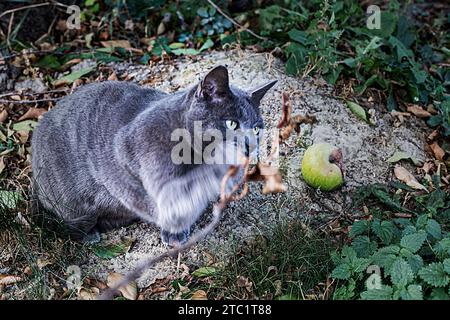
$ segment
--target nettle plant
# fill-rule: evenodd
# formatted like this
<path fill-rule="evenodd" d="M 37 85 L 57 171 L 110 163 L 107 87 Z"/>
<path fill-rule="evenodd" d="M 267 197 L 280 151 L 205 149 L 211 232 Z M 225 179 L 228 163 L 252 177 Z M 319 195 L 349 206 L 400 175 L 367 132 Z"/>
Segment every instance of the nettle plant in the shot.
<path fill-rule="evenodd" d="M 390 219 L 375 218 L 371 220 L 360 220 L 353 223 L 349 235 L 352 240 L 350 245 L 346 245 L 338 252 L 331 254 L 335 267 L 331 276 L 338 281 L 333 299 L 396 300 L 400 299 L 407 300 L 435 299 L 444 300 L 450 299 L 450 233 L 448 229 L 448 219 L 450 215 L 450 196 L 439 188 L 429 194 L 415 198 L 417 208 L 413 211 L 405 208 L 401 211 L 410 213 L 411 218 L 398 218 Z M 389 198 L 384 189 L 376 185 L 372 190 L 381 201 L 396 208 L 399 204 L 395 199 Z"/>

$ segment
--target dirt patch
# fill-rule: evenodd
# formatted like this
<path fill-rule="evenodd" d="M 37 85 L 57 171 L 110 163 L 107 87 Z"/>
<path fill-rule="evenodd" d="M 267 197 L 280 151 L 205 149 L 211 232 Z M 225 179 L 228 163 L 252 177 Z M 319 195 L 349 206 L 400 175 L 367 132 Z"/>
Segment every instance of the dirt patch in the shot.
<path fill-rule="evenodd" d="M 271 141 L 269 135 L 279 120 L 282 92 L 290 93 L 294 113 L 313 114 L 319 121 L 313 125 L 303 125 L 301 135 L 291 137 L 281 151 L 280 167 L 284 173 L 289 190 L 285 194 L 262 195 L 258 185 L 252 185 L 250 194 L 240 202 L 231 204 L 225 211 L 225 215 L 219 227 L 205 241 L 183 254 L 182 263 L 190 265 L 203 265 L 208 252 L 225 259 L 231 244 L 250 236 L 267 232 L 267 227 L 276 224 L 279 220 L 297 218 L 313 222 L 320 216 L 331 218 L 344 213 L 349 202 L 347 192 L 361 185 L 391 180 L 393 166 L 385 161 L 396 151 L 405 151 L 420 160 L 425 160 L 424 139 L 427 129 L 423 122 L 410 116 L 397 128 L 394 117 L 387 113 L 375 113 L 376 125 L 369 125 L 356 118 L 342 102 L 333 97 L 332 88 L 322 81 L 310 78 L 302 79 L 286 76 L 282 62 L 267 54 L 260 54 L 237 51 L 217 52 L 192 59 L 181 59 L 176 62 L 162 63 L 148 67 L 123 63 L 110 65 L 119 76 L 126 73 L 129 80 L 170 92 L 192 85 L 208 70 L 218 64 L 226 65 L 230 71 L 231 83 L 236 86 L 252 88 L 274 79 L 278 80 L 277 84 L 262 101 L 262 112 L 265 120 L 267 141 Z M 342 148 L 345 161 L 346 182 L 341 190 L 325 194 L 307 187 L 301 178 L 300 165 L 305 148 L 312 142 L 326 141 Z M 105 279 L 109 272 L 125 273 L 133 268 L 142 258 L 166 251 L 159 239 L 159 230 L 154 226 L 139 224 L 103 235 L 106 241 L 115 241 L 124 236 L 135 238 L 134 246 L 125 255 L 109 260 L 102 260 L 93 255 L 87 258 L 89 262 L 81 268 L 86 274 Z M 166 260 L 147 271 L 138 282 L 139 287 L 146 287 L 158 278 L 163 278 L 176 272 L 176 260 Z M 208 213 L 196 226 L 196 230 L 207 221 Z M 374 110 L 384 110 L 374 105 Z"/>

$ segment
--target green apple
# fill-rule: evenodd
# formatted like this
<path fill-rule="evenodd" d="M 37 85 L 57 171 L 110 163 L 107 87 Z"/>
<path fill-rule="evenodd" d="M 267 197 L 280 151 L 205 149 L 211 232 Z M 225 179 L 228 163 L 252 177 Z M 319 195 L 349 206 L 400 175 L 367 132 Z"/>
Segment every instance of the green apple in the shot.
<path fill-rule="evenodd" d="M 323 191 L 331 191 L 342 185 L 344 180 L 342 156 L 342 153 L 340 149 L 327 143 L 317 143 L 309 147 L 305 152 L 302 162 L 301 169 L 303 178 L 308 185 L 315 188 L 319 188 Z"/>

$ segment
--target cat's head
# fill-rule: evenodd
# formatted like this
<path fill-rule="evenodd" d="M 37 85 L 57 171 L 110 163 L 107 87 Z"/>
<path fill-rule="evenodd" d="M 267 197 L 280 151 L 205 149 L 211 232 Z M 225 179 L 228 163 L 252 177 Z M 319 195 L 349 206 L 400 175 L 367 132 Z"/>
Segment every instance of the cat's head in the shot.
<path fill-rule="evenodd" d="M 241 153 L 246 156 L 257 157 L 259 143 L 262 136 L 262 132 L 264 128 L 264 123 L 260 111 L 260 101 L 266 93 L 277 81 L 272 81 L 256 88 L 244 90 L 233 86 L 230 86 L 228 72 L 225 66 L 218 66 L 211 70 L 198 84 L 193 90 L 190 100 L 190 107 L 187 115 L 189 131 L 193 132 L 195 121 L 197 124 L 197 134 L 199 130 L 198 123 L 201 122 L 201 126 L 202 134 L 207 137 L 213 132 L 220 132 L 227 147 L 234 146 Z M 202 145 L 203 149 L 208 145 L 208 141 L 204 141 Z M 215 134 L 210 140 L 217 143 Z M 230 163 L 229 159 L 226 163 Z"/>

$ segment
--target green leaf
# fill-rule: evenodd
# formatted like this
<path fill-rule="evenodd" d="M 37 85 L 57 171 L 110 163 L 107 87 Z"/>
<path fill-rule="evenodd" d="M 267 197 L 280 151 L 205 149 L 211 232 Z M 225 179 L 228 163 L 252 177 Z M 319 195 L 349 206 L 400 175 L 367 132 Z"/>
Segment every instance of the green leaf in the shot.
<path fill-rule="evenodd" d="M 199 53 L 200 52 L 195 49 L 191 48 L 184 48 L 180 49 L 176 49 L 171 51 L 173 54 L 178 55 L 198 55 Z"/>
<path fill-rule="evenodd" d="M 390 221 L 381 221 L 377 219 L 372 222 L 372 229 L 377 236 L 382 240 L 384 244 L 388 244 L 392 241 L 396 228 L 394 224 Z"/>
<path fill-rule="evenodd" d="M 361 299 L 366 300 L 392 300 L 393 289 L 389 286 L 383 285 L 381 289 L 372 289 L 365 291 L 361 293 Z"/>
<path fill-rule="evenodd" d="M 365 271 L 370 264 L 371 262 L 371 260 L 367 258 L 356 258 L 353 262 L 351 266 L 352 271 L 355 273 L 359 273 Z"/>
<path fill-rule="evenodd" d="M 354 237 L 363 234 L 367 233 L 369 230 L 370 222 L 367 220 L 358 220 L 360 221 L 355 221 L 351 227 L 351 229 L 349 233 L 349 236 L 353 238 Z"/>
<path fill-rule="evenodd" d="M 350 278 L 351 274 L 350 267 L 348 264 L 344 263 L 342 264 L 341 264 L 336 267 L 335 268 L 332 273 L 332 277 L 336 279 L 344 280 L 348 280 Z"/>
<path fill-rule="evenodd" d="M 427 232 L 436 239 L 438 239 L 438 240 L 442 238 L 442 233 L 440 224 L 435 220 L 434 219 L 430 219 L 427 221 L 426 230 Z"/>
<path fill-rule="evenodd" d="M 388 41 L 392 46 L 392 47 L 396 49 L 397 60 L 398 62 L 402 62 L 403 58 L 405 57 L 409 59 L 413 58 L 413 54 L 411 50 L 406 48 L 403 43 L 399 41 L 396 37 L 392 36 L 391 36 Z"/>
<path fill-rule="evenodd" d="M 442 263 L 432 263 L 427 266 L 422 268 L 419 272 L 419 276 L 426 282 L 431 285 L 437 287 L 444 287 L 448 285 L 449 281 L 449 276 L 445 273 L 444 266 Z"/>
<path fill-rule="evenodd" d="M 128 252 L 133 242 L 133 240 L 129 238 L 125 238 L 122 242 L 102 245 L 103 244 L 94 245 L 92 248 L 92 252 L 100 258 L 106 260 L 114 258 Z"/>
<path fill-rule="evenodd" d="M 423 266 L 423 260 L 421 256 L 416 254 L 417 255 L 413 255 L 406 257 L 407 262 L 408 262 L 412 269 L 414 273 L 417 273 Z"/>
<path fill-rule="evenodd" d="M 366 236 L 357 236 L 352 242 L 352 247 L 360 257 L 367 257 L 374 253 L 377 248 L 377 246 L 376 242 L 370 240 L 370 238 Z"/>
<path fill-rule="evenodd" d="M 10 209 L 14 209 L 16 208 L 19 201 L 23 200 L 22 196 L 18 193 L 13 191 L 1 190 L 0 191 L 0 209 L 4 208 L 5 207 Z"/>
<path fill-rule="evenodd" d="M 201 17 L 206 18 L 210 17 L 209 16 L 207 9 L 208 8 L 202 7 L 198 9 L 197 10 L 197 14 Z"/>
<path fill-rule="evenodd" d="M 450 296 L 449 295 L 444 288 L 433 288 L 433 289 L 430 295 L 431 300 L 450 300 Z"/>
<path fill-rule="evenodd" d="M 394 163 L 398 162 L 402 160 L 408 160 L 408 159 L 412 161 L 414 165 L 419 166 L 421 163 L 414 157 L 405 152 L 397 151 L 389 158 L 386 161 L 390 163 Z"/>
<path fill-rule="evenodd" d="M 381 28 L 379 29 L 373 29 L 369 31 L 372 35 L 378 36 L 382 38 L 387 38 L 391 35 L 392 35 L 396 27 L 398 18 L 397 15 L 391 12 L 384 11 L 380 11 L 380 20 Z"/>
<path fill-rule="evenodd" d="M 402 290 L 401 294 L 401 298 L 404 300 L 423 300 L 423 295 L 422 288 L 420 285 L 416 285 L 412 284 L 408 286 L 406 290 Z"/>
<path fill-rule="evenodd" d="M 349 100 L 345 101 L 348 107 L 354 115 L 358 117 L 360 119 L 365 121 L 365 122 L 369 123 L 365 110 L 359 105 L 351 101 L 347 101 Z"/>
<path fill-rule="evenodd" d="M 36 66 L 47 69 L 51 69 L 56 70 L 60 69 L 61 65 L 61 64 L 58 59 L 55 55 L 46 55 L 36 63 Z"/>
<path fill-rule="evenodd" d="M 37 121 L 31 120 L 23 120 L 25 121 L 18 122 L 12 125 L 14 126 L 12 127 L 14 131 L 32 131 L 37 125 L 38 124 Z"/>
<path fill-rule="evenodd" d="M 433 249 L 438 255 L 444 257 L 442 256 L 450 255 L 450 238 L 445 238 L 441 240 L 433 247 Z"/>
<path fill-rule="evenodd" d="M 407 249 L 413 253 L 416 253 L 421 248 L 423 244 L 426 239 L 426 233 L 424 232 L 417 232 L 407 235 L 403 236 L 400 243 L 402 247 L 406 248 Z"/>
<path fill-rule="evenodd" d="M 349 300 L 353 298 L 355 294 L 356 283 L 354 279 L 350 279 L 347 286 L 344 285 L 337 287 L 333 294 L 333 300 Z"/>
<path fill-rule="evenodd" d="M 305 31 L 301 31 L 296 29 L 293 29 L 288 32 L 290 39 L 296 41 L 300 43 L 305 43 L 308 36 L 308 35 Z"/>
<path fill-rule="evenodd" d="M 408 284 L 412 282 L 414 278 L 414 274 L 411 268 L 407 262 L 405 260 L 401 259 L 397 259 L 393 264 L 390 272 L 391 278 L 392 283 L 399 288 L 405 287 Z"/>
<path fill-rule="evenodd" d="M 214 46 L 214 43 L 209 37 L 201 47 L 199 50 L 201 52 L 210 48 Z"/>
<path fill-rule="evenodd" d="M 443 261 L 443 266 L 446 273 L 450 274 L 450 258 L 448 258 Z"/>
<path fill-rule="evenodd" d="M 204 277 L 206 277 L 214 275 L 216 272 L 217 271 L 216 268 L 212 267 L 201 267 L 193 272 L 192 275 L 199 278 Z"/>
<path fill-rule="evenodd" d="M 53 85 L 56 86 L 63 84 L 71 84 L 80 78 L 87 74 L 91 72 L 96 68 L 94 67 L 86 67 L 88 68 L 83 68 L 79 70 L 73 72 L 65 76 L 64 76 L 53 82 Z"/>

